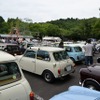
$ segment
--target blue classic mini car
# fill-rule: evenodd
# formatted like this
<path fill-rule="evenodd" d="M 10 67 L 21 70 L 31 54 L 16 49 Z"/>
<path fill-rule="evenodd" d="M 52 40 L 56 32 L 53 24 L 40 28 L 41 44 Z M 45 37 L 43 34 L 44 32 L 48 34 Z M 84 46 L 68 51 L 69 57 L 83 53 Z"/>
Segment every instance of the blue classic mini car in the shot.
<path fill-rule="evenodd" d="M 82 49 L 79 45 L 73 44 L 66 44 L 68 45 L 64 45 L 64 47 L 69 57 L 75 62 L 79 62 L 84 61 L 85 57 L 85 55 Z"/>
<path fill-rule="evenodd" d="M 89 89 L 84 87 L 78 86 L 72 86 L 70 87 L 69 87 L 68 91 L 66 91 L 54 96 L 48 100 L 100 100 L 100 92 L 98 91 Z"/>

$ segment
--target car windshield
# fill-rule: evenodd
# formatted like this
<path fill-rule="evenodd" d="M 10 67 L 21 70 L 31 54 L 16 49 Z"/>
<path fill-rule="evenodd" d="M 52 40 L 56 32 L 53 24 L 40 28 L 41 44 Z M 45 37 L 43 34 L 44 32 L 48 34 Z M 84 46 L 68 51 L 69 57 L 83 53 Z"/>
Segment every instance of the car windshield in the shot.
<path fill-rule="evenodd" d="M 21 79 L 21 74 L 18 67 L 17 63 L 13 62 L 8 62 L 10 63 L 0 63 L 0 86 L 3 85 L 11 83 Z"/>
<path fill-rule="evenodd" d="M 58 52 L 54 52 L 53 55 L 55 60 L 57 61 L 64 60 L 69 58 L 66 52 L 67 51 L 60 51 Z"/>

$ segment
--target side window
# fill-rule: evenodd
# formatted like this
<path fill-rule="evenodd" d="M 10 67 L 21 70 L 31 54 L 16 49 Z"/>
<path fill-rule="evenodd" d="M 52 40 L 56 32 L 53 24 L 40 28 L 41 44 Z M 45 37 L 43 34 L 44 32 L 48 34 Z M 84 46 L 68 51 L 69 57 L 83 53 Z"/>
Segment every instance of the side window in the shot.
<path fill-rule="evenodd" d="M 26 51 L 27 52 L 23 55 L 26 57 L 33 58 L 35 58 L 36 52 L 34 51 Z"/>
<path fill-rule="evenodd" d="M 12 50 L 11 46 L 7 46 L 7 51 L 12 51 Z"/>
<path fill-rule="evenodd" d="M 37 59 L 41 60 L 50 61 L 49 53 L 46 51 L 39 50 L 37 53 Z"/>
<path fill-rule="evenodd" d="M 68 52 L 72 52 L 72 48 L 70 47 L 66 47 L 66 51 Z"/>
<path fill-rule="evenodd" d="M 7 63 L 0 63 L 0 86 L 3 85 L 11 83 L 17 81 L 21 79 L 21 74 L 19 69 L 17 63 L 13 62 L 9 62 Z"/>
<path fill-rule="evenodd" d="M 82 48 L 80 47 L 74 47 L 75 52 L 81 52 L 82 50 Z"/>
<path fill-rule="evenodd" d="M 56 61 L 60 61 L 61 59 L 60 53 L 58 52 L 54 52 L 53 55 Z"/>

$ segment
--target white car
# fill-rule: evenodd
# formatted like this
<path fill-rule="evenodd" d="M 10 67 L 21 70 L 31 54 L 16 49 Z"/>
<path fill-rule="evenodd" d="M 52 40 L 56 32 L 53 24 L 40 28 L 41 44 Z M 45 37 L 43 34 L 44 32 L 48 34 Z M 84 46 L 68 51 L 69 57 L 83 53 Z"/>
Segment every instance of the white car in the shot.
<path fill-rule="evenodd" d="M 96 43 L 95 48 L 98 52 L 99 54 L 100 52 L 100 43 L 98 44 L 97 45 Z"/>
<path fill-rule="evenodd" d="M 41 75 L 43 76 L 46 82 L 53 82 L 55 78 L 60 78 L 65 76 L 73 72 L 74 72 L 75 69 L 74 68 L 75 65 L 71 59 L 69 58 L 64 49 L 56 47 L 32 47 L 28 48 L 24 54 L 19 56 L 17 55 L 16 57 L 22 69 L 36 74 Z"/>
<path fill-rule="evenodd" d="M 21 70 L 18 65 L 18 64 L 15 59 L 17 59 L 12 55 L 2 51 L 0 51 L 0 100 L 34 100 L 34 95 L 28 82 L 24 76 Z"/>

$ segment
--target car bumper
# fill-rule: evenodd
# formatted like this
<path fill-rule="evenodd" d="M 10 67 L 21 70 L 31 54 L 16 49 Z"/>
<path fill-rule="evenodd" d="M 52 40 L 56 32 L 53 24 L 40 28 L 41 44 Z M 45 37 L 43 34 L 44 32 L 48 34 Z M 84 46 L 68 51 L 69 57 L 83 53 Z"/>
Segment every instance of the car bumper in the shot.
<path fill-rule="evenodd" d="M 65 77 L 70 74 L 75 72 L 75 69 L 72 69 L 71 71 L 58 75 L 58 78 L 62 78 Z"/>

